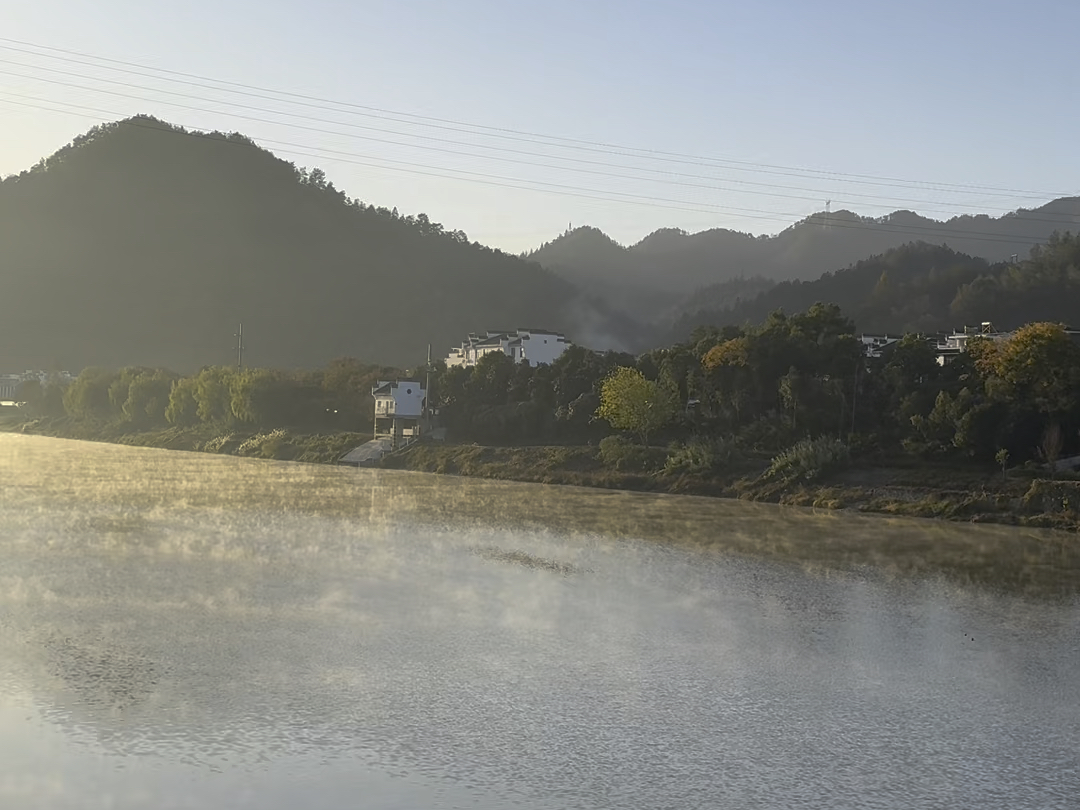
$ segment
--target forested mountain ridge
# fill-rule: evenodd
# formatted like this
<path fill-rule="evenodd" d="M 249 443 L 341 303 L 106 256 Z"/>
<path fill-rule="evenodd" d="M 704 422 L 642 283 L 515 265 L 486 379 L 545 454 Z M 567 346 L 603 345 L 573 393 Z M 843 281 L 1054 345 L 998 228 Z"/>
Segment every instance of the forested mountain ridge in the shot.
<path fill-rule="evenodd" d="M 191 132 L 148 117 L 138 117 L 94 128 L 31 169 L 0 181 L 0 369 L 144 365 L 167 366 L 180 371 L 234 361 L 237 325 L 242 322 L 248 363 L 267 366 L 315 367 L 341 355 L 402 366 L 422 362 L 429 342 L 438 357 L 471 331 L 526 325 L 562 329 L 573 339 L 604 348 L 634 340 L 635 330 L 580 294 L 576 287 L 534 263 L 468 241 L 464 233 L 446 230 L 423 214 L 406 217 L 347 198 L 319 170 L 301 170 L 237 134 Z"/>
<path fill-rule="evenodd" d="M 681 339 L 699 326 L 719 326 L 763 323 L 776 309 L 789 313 L 804 311 L 819 301 L 836 304 L 853 319 L 858 329 L 869 332 L 927 333 L 990 320 L 997 328 L 1012 329 L 1036 320 L 1080 324 L 1080 235 L 1067 232 L 1052 235 L 1045 245 L 1036 245 L 1023 260 L 993 263 L 954 251 L 947 247 L 915 242 L 863 260 L 846 269 L 824 275 L 813 281 L 785 281 L 750 299 L 725 308 L 707 308 L 681 318 L 668 339 Z"/>
<path fill-rule="evenodd" d="M 1015 211 L 1000 217 L 963 215 L 939 222 L 906 210 L 875 218 L 862 217 L 846 210 L 816 213 L 773 236 L 757 236 L 721 228 L 691 234 L 677 229 L 661 229 L 632 246 L 622 247 L 597 229 L 585 227 L 570 230 L 525 256 L 594 292 L 608 290 L 613 302 L 639 318 L 652 320 L 699 289 L 738 278 L 761 277 L 778 281 L 811 279 L 913 241 L 947 246 L 960 253 L 1000 262 L 1013 255 L 1026 256 L 1033 245 L 1046 242 L 1054 231 L 1080 230 L 1080 196 L 1056 199 L 1036 209 Z"/>

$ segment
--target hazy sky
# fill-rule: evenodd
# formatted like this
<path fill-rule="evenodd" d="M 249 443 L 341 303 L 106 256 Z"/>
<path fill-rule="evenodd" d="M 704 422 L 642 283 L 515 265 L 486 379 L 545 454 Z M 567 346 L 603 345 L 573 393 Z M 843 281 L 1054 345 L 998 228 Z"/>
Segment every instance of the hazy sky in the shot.
<path fill-rule="evenodd" d="M 768 234 L 830 204 L 874 216 L 903 207 L 940 219 L 962 212 L 1000 213 L 1080 191 L 1080 70 L 1076 65 L 1077 0 L 953 0 L 778 2 L 529 2 L 466 0 L 455 2 L 205 2 L 162 4 L 131 0 L 54 3 L 0 0 L 0 175 L 21 171 L 96 123 L 144 112 L 190 128 L 240 131 L 297 165 L 320 166 L 348 195 L 409 213 L 421 212 L 480 241 L 517 253 L 551 239 L 571 224 L 593 224 L 627 244 L 660 227 L 727 227 Z M 243 88 L 159 72 L 163 69 L 250 86 Z"/>

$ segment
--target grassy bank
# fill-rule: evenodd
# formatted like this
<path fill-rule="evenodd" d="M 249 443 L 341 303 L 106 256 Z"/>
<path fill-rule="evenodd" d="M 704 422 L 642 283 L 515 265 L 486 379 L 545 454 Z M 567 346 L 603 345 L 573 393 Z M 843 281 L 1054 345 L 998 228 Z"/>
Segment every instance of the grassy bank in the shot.
<path fill-rule="evenodd" d="M 224 425 L 202 424 L 191 427 L 172 427 L 141 430 L 130 425 L 113 423 L 98 423 L 66 417 L 57 417 L 28 420 L 6 414 L 0 416 L 0 430 L 63 438 L 178 450 L 219 453 L 229 455 L 317 463 L 335 463 L 342 455 L 371 438 L 370 434 L 347 432 L 331 433 L 284 429 L 264 430 L 246 430 Z"/>
<path fill-rule="evenodd" d="M 865 460 L 811 482 L 773 481 L 762 477 L 769 465 L 766 459 L 744 458 L 730 462 L 721 469 L 704 472 L 672 471 L 663 467 L 667 452 L 657 447 L 651 459 L 646 453 L 637 470 L 612 468 L 595 446 L 503 447 L 420 444 L 385 458 L 380 466 L 387 468 L 555 484 L 565 484 L 650 492 L 714 496 L 798 506 L 847 510 L 903 516 L 1076 530 L 1080 527 L 1080 481 L 1071 475 L 1065 480 L 1048 480 L 1026 470 L 1011 471 L 1008 478 L 979 468 L 952 464 L 933 464 L 905 457 Z"/>
<path fill-rule="evenodd" d="M 1007 478 L 983 468 L 952 463 L 933 463 L 906 456 L 856 459 L 833 472 L 808 480 L 778 480 L 765 475 L 770 463 L 766 456 L 736 455 L 708 469 L 688 469 L 673 464 L 667 448 L 624 447 L 616 456 L 594 445 L 516 447 L 421 443 L 386 457 L 379 464 L 383 468 L 506 480 L 661 493 L 712 496 L 790 505 L 905 516 L 1074 530 L 1080 529 L 1080 479 L 1070 475 L 1051 480 L 1031 470 L 1011 470 Z M 132 445 L 314 463 L 336 463 L 341 456 L 371 437 L 360 433 L 309 433 L 291 430 L 252 431 L 205 424 L 188 428 L 174 427 L 140 431 L 124 425 L 86 422 L 67 417 L 24 420 L 17 414 L 0 414 L 0 430 Z"/>

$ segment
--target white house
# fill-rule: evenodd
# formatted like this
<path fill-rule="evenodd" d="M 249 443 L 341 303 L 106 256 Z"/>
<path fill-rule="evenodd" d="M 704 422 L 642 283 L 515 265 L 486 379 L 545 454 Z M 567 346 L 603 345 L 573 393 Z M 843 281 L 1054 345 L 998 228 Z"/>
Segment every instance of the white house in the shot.
<path fill-rule="evenodd" d="M 887 334 L 883 335 L 861 334 L 860 339 L 863 345 L 866 357 L 877 358 L 882 356 L 882 350 L 886 347 L 897 342 L 901 338 Z"/>
<path fill-rule="evenodd" d="M 965 353 L 970 340 L 974 338 L 983 338 L 998 341 L 1006 339 L 1012 336 L 1013 332 L 1003 332 L 996 330 L 990 322 L 982 322 L 979 327 L 970 327 L 966 326 L 940 338 L 936 345 L 938 364 L 943 366 L 960 354 Z"/>
<path fill-rule="evenodd" d="M 391 438 L 394 448 L 419 438 L 422 432 L 427 415 L 427 393 L 421 382 L 409 380 L 380 381 L 372 389 L 372 395 L 375 399 L 374 438 Z"/>
<path fill-rule="evenodd" d="M 4 374 L 0 376 L 0 400 L 11 401 L 15 400 L 15 392 L 17 387 L 24 381 L 22 375 L 8 374 Z"/>
<path fill-rule="evenodd" d="M 460 348 L 452 349 L 446 361 L 448 367 L 461 366 L 470 367 L 476 365 L 482 357 L 493 352 L 501 352 L 507 356 L 515 363 L 524 361 L 533 366 L 552 363 L 571 345 L 561 333 L 535 329 L 519 329 L 512 331 L 489 331 L 483 334 L 471 333 Z"/>

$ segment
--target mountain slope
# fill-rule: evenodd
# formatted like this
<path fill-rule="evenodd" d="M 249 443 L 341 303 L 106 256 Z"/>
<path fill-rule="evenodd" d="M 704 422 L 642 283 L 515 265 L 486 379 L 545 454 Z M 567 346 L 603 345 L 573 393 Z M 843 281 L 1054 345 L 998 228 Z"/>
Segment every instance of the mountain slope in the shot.
<path fill-rule="evenodd" d="M 631 247 L 621 247 L 593 228 L 587 241 L 580 236 L 583 229 L 572 230 L 526 255 L 572 282 L 599 293 L 605 293 L 637 317 L 652 319 L 701 288 L 734 279 L 758 276 L 776 280 L 809 279 L 911 242 L 947 245 L 958 252 L 999 262 L 1015 254 L 1026 256 L 1033 244 L 1044 243 L 1054 231 L 1080 230 L 1080 198 L 1060 198 L 1034 210 L 1021 210 L 997 218 L 965 215 L 940 222 L 903 210 L 878 218 L 861 217 L 848 211 L 815 214 L 774 236 L 760 237 L 719 228 L 692 234 L 670 228 L 657 231 Z M 607 242 L 600 261 L 595 246 Z M 626 285 L 629 293 L 614 289 L 616 284 Z M 582 250 L 583 243 L 594 249 Z"/>
<path fill-rule="evenodd" d="M 0 368 L 145 364 L 184 370 L 234 361 L 236 324 L 243 322 L 247 359 L 252 365 L 313 366 L 344 355 L 375 362 L 406 365 L 422 361 L 430 341 L 436 358 L 471 331 L 518 326 L 562 328 L 573 340 L 575 323 L 584 318 L 594 336 L 619 344 L 630 330 L 581 297 L 575 286 L 531 262 L 477 245 L 421 215 L 409 217 L 347 199 L 319 170 L 301 171 L 239 135 L 192 133 L 151 118 L 139 117 L 95 128 L 28 171 L 0 183 Z"/>
<path fill-rule="evenodd" d="M 856 263 L 848 269 L 824 274 L 815 281 L 785 281 L 751 299 L 723 308 L 706 309 L 681 318 L 669 339 L 682 339 L 698 326 L 720 326 L 762 322 L 778 308 L 789 314 L 806 310 L 816 302 L 836 303 L 861 329 L 870 332 L 931 332 L 989 320 L 1000 328 L 1011 329 L 1032 321 L 1080 322 L 1080 235 L 1066 234 L 1053 236 L 1046 245 L 1034 247 L 1025 261 L 992 263 L 944 247 L 919 243 L 906 245 Z"/>

